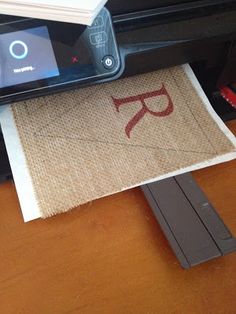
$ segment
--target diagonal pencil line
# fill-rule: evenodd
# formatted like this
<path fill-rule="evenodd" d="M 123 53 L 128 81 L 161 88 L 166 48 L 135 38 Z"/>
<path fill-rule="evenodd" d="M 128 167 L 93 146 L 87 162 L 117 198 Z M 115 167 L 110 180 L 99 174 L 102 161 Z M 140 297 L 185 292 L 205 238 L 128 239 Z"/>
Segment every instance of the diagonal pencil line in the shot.
<path fill-rule="evenodd" d="M 189 110 L 195 121 L 200 128 L 201 131 L 205 138 L 212 148 L 215 153 L 217 154 L 217 151 L 208 137 L 205 131 L 202 127 L 197 118 L 194 114 L 192 110 L 190 105 L 189 104 L 188 100 L 185 96 L 185 95 L 180 87 L 178 83 L 178 81 L 171 71 L 171 76 L 175 82 L 178 89 L 186 103 Z M 190 80 L 191 86 L 195 92 L 196 93 L 197 93 L 196 90 Z M 200 98 L 198 94 L 197 96 Z"/>
<path fill-rule="evenodd" d="M 43 130 L 44 130 L 48 127 L 54 122 L 56 121 L 63 116 L 71 111 L 71 108 L 66 108 L 65 110 L 56 116 L 53 117 L 53 119 L 49 119 L 51 120 L 42 126 L 36 131 L 34 133 L 35 136 Z M 86 101 L 90 99 L 90 97 L 94 96 L 94 94 L 89 94 L 91 95 L 87 95 L 83 97 L 80 101 L 81 102 L 83 102 L 85 99 Z M 96 93 L 99 87 L 96 87 L 94 93 Z"/>
<path fill-rule="evenodd" d="M 40 110 L 45 106 L 45 102 L 43 103 L 37 107 L 37 108 L 30 112 L 28 106 L 27 102 L 26 104 L 25 102 L 25 106 L 27 113 L 28 116 L 31 116 L 36 113 Z"/>
<path fill-rule="evenodd" d="M 170 148 L 164 148 L 156 146 L 143 145 L 139 144 L 128 144 L 116 142 L 104 141 L 101 140 L 83 139 L 75 137 L 63 136 L 38 135 L 37 133 L 36 137 L 41 137 L 45 138 L 45 137 L 53 139 L 57 138 L 62 139 L 75 140 L 90 143 L 95 143 L 106 144 L 111 145 L 124 146 L 128 148 L 130 147 L 134 147 L 146 149 L 155 149 L 167 151 L 181 152 L 190 153 L 201 154 L 205 154 L 213 157 L 215 155 L 214 154 L 207 152 L 202 152 L 190 150 L 189 151 L 180 149 L 178 150 Z"/>
<path fill-rule="evenodd" d="M 66 108 L 66 109 L 55 117 L 55 116 L 49 121 L 38 129 L 38 130 L 34 132 L 34 137 L 60 138 L 76 140 L 84 142 L 98 143 L 114 145 L 118 145 L 128 147 L 136 147 L 146 149 L 157 149 L 165 151 L 184 152 L 186 153 L 205 154 L 209 156 L 213 156 L 213 153 L 207 152 L 202 152 L 191 150 L 187 150 L 171 148 L 166 148 L 155 146 L 146 145 L 132 144 L 127 144 L 107 141 L 88 139 L 83 139 L 75 137 L 65 136 L 55 136 L 45 135 L 39 134 L 48 127 L 54 122 L 61 118 L 63 116 L 71 111 L 71 108 Z M 209 140 L 205 133 L 202 129 L 202 127 L 197 119 L 194 115 L 189 105 L 188 101 L 184 96 L 181 89 L 180 88 L 176 79 L 171 72 L 171 75 L 184 99 L 185 99 L 187 106 L 190 112 L 197 124 L 201 130 L 207 141 L 211 146 L 215 153 L 217 153 L 217 152 L 213 145 Z M 99 87 L 96 87 L 94 93 L 89 95 L 84 96 L 80 101 L 81 103 L 85 100 L 89 100 L 97 91 Z M 41 105 L 40 108 L 42 107 Z"/>

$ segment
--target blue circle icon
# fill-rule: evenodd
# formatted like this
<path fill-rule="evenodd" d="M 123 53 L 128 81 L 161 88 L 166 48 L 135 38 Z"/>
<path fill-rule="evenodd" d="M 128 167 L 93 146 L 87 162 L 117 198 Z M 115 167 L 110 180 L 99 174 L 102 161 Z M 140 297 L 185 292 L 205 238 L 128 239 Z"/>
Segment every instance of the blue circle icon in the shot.
<path fill-rule="evenodd" d="M 17 59 L 23 59 L 27 56 L 28 52 L 28 48 L 26 44 L 23 41 L 17 40 L 11 43 L 9 47 L 9 51 L 12 56 Z M 20 47 L 19 46 L 23 47 L 23 52 L 22 52 L 19 54 L 18 54 L 14 52 L 14 47 L 16 46 Z"/>

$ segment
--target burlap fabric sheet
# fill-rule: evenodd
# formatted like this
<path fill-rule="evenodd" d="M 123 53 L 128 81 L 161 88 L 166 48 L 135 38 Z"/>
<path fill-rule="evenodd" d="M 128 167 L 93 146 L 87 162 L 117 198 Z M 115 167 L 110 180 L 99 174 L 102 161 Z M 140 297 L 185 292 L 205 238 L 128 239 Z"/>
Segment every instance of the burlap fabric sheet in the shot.
<path fill-rule="evenodd" d="M 214 112 L 189 66 L 185 65 L 128 78 L 107 84 L 95 86 L 55 95 L 26 101 L 12 106 L 10 110 L 14 117 L 14 121 L 19 138 L 26 164 L 25 171 L 29 171 L 32 188 L 38 209 L 39 216 L 46 217 L 63 212 L 85 203 L 141 184 L 148 181 L 152 181 L 235 158 L 235 139 Z M 12 152 L 9 147 L 10 159 L 14 162 L 16 152 Z M 25 198 L 25 207 L 30 193 L 27 195 L 19 195 L 20 200 Z M 18 187 L 24 183 L 15 177 Z"/>

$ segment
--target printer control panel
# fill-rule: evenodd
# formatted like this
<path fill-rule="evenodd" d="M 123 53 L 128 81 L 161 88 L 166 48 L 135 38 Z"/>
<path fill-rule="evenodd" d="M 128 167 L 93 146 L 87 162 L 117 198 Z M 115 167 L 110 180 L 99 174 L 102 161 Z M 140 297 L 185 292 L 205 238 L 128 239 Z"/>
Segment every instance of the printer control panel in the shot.
<path fill-rule="evenodd" d="M 54 90 L 63 90 L 78 85 L 92 82 L 109 80 L 116 75 L 120 68 L 120 59 L 113 29 L 111 17 L 107 9 L 103 8 L 91 26 L 87 26 L 74 24 L 32 19 L 28 19 L 0 25 L 0 104 L 31 97 L 35 94 L 40 95 L 51 93 Z"/>

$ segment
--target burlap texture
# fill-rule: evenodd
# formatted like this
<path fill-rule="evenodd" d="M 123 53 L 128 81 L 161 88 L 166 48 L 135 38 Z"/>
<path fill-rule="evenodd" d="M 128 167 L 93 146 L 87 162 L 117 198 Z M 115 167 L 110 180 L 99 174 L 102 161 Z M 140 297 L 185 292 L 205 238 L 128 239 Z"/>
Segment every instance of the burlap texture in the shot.
<path fill-rule="evenodd" d="M 185 73 L 182 67 L 175 67 L 113 82 L 46 97 L 30 100 L 12 106 L 15 121 L 25 153 L 41 212 L 43 217 L 66 211 L 81 204 L 125 189 L 145 181 L 203 161 L 208 160 L 234 150 L 233 144 L 229 141 L 209 114 Z M 144 101 L 148 108 L 157 114 L 140 112 L 143 107 L 142 101 L 132 98 L 128 103 L 127 98 L 142 95 L 146 95 Z M 152 96 L 145 94 L 155 91 L 160 91 L 163 87 L 167 93 Z M 139 116 L 131 122 L 132 128 L 126 126 L 139 113 Z M 119 104 L 119 99 L 126 98 L 126 103 Z M 168 109 L 171 99 L 173 107 Z"/>

